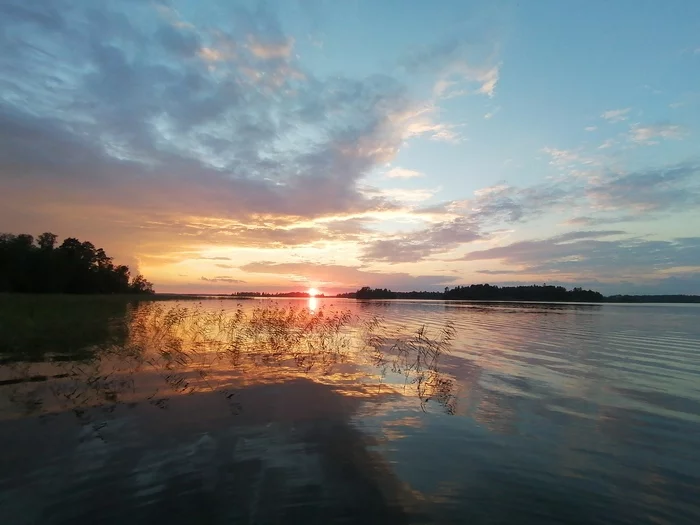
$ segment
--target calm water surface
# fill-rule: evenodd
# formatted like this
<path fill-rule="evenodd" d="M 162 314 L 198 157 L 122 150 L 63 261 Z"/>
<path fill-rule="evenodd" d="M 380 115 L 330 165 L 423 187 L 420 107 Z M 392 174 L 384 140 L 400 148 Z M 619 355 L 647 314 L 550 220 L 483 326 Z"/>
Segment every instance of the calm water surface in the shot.
<path fill-rule="evenodd" d="M 0 511 L 2 524 L 125 523 L 319 523 L 700 524 L 700 308 L 693 305 L 595 305 L 411 302 L 367 302 L 320 300 L 278 302 L 311 310 L 303 314 L 263 314 L 264 301 L 134 304 L 95 319 L 100 331 L 66 321 L 64 331 L 54 328 L 63 313 L 52 315 L 53 328 L 44 327 L 41 312 L 32 321 L 33 338 L 4 326 L 0 349 Z"/>

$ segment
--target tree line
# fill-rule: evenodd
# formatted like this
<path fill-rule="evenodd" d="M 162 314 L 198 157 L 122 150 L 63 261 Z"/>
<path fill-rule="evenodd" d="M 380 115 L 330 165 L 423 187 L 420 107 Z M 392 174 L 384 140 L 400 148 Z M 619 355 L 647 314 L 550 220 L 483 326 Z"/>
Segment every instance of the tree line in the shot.
<path fill-rule="evenodd" d="M 601 293 L 591 290 L 585 290 L 579 287 L 568 290 L 563 286 L 543 285 L 517 286 L 502 286 L 483 284 L 474 284 L 467 286 L 457 286 L 453 288 L 445 288 L 444 292 L 413 291 L 409 292 L 395 292 L 385 288 L 373 288 L 366 286 L 353 293 L 338 295 L 346 297 L 353 297 L 359 299 L 433 299 L 456 300 L 477 300 L 488 301 L 492 300 L 507 301 L 561 301 L 584 302 L 602 302 L 605 298 Z"/>
<path fill-rule="evenodd" d="M 700 296 L 696 295 L 673 294 L 669 295 L 615 295 L 606 297 L 606 302 L 635 303 L 700 303 Z"/>
<path fill-rule="evenodd" d="M 354 292 L 339 294 L 336 297 L 348 298 L 367 299 L 443 299 L 443 293 L 441 292 L 418 291 L 402 292 L 397 292 L 384 288 L 373 288 L 366 286 Z"/>
<path fill-rule="evenodd" d="M 236 297 L 252 297 L 275 298 L 279 297 L 282 298 L 308 298 L 312 297 L 308 292 L 235 292 L 230 295 Z M 322 293 L 315 295 L 314 297 L 323 298 L 326 296 Z"/>
<path fill-rule="evenodd" d="M 96 248 L 91 242 L 82 242 L 76 238 L 67 238 L 57 247 L 57 235 L 47 232 L 35 238 L 28 234 L 0 234 L 0 292 L 23 293 L 113 294 L 147 294 L 154 293 L 152 284 L 139 274 L 132 277 L 128 266 L 115 264 L 102 248 Z"/>

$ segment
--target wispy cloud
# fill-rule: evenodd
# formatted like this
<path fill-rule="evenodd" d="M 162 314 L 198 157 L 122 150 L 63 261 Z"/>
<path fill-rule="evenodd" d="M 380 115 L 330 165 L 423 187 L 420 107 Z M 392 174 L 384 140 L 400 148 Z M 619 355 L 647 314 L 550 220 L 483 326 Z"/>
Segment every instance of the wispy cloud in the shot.
<path fill-rule="evenodd" d="M 606 238 L 624 235 L 623 231 L 611 230 L 604 231 L 574 232 L 541 240 L 520 241 L 506 245 L 468 253 L 463 260 L 474 261 L 497 260 L 503 264 L 516 267 L 524 273 L 547 275 L 578 276 L 579 279 L 598 277 L 609 279 L 622 279 L 635 277 L 653 277 L 656 270 L 697 266 L 697 262 L 700 258 L 700 238 L 684 238 L 666 241 L 631 239 L 610 240 Z"/>
<path fill-rule="evenodd" d="M 423 72 L 428 71 L 437 73 L 439 79 L 434 83 L 433 93 L 435 97 L 446 99 L 472 94 L 481 94 L 493 98 L 500 78 L 501 63 L 495 59 L 495 53 L 493 49 L 488 53 L 484 54 L 483 49 L 475 45 L 472 40 L 461 37 L 449 38 L 415 52 L 404 59 L 403 64 L 407 69 L 413 72 Z"/>
<path fill-rule="evenodd" d="M 385 176 L 389 178 L 399 178 L 404 179 L 421 177 L 425 175 L 419 171 L 398 167 L 394 167 L 385 173 Z"/>
<path fill-rule="evenodd" d="M 416 203 L 428 200 L 441 190 L 439 186 L 438 188 L 416 188 L 412 189 L 400 188 L 385 188 L 381 189 L 377 188 L 367 188 L 363 190 L 367 195 L 373 196 L 377 196 L 388 199 L 394 200 L 405 203 Z"/>
<path fill-rule="evenodd" d="M 444 71 L 441 79 L 436 82 L 433 91 L 435 96 L 439 98 L 449 99 L 469 94 L 482 94 L 492 98 L 495 94 L 496 87 L 500 78 L 500 64 L 484 68 L 470 66 L 462 62 L 456 62 L 450 66 Z"/>
<path fill-rule="evenodd" d="M 551 159 L 550 164 L 559 166 L 570 165 L 580 160 L 580 155 L 577 151 L 549 147 L 545 147 L 541 150 L 552 158 Z"/>
<path fill-rule="evenodd" d="M 604 214 L 596 217 L 588 216 L 579 216 L 568 219 L 564 223 L 568 225 L 581 227 L 582 226 L 588 227 L 601 226 L 625 222 L 631 222 L 637 220 L 638 217 L 631 215 L 612 215 Z"/>
<path fill-rule="evenodd" d="M 609 110 L 602 113 L 601 117 L 609 122 L 614 123 L 621 122 L 628 119 L 628 115 L 632 108 L 625 108 L 623 109 L 619 109 Z"/>
<path fill-rule="evenodd" d="M 392 264 L 406 262 L 417 262 L 437 253 L 442 253 L 465 243 L 469 243 L 482 238 L 477 225 L 468 219 L 463 217 L 429 226 L 429 228 L 395 236 L 393 238 L 377 240 L 367 244 L 361 259 L 368 262 L 384 262 Z"/>
<path fill-rule="evenodd" d="M 541 150 L 550 156 L 550 160 L 549 164 L 556 167 L 569 174 L 579 176 L 588 174 L 590 170 L 599 164 L 599 160 L 594 157 L 583 153 L 579 150 L 563 149 L 550 147 L 546 147 Z"/>
<path fill-rule="evenodd" d="M 215 283 L 219 283 L 236 284 L 245 283 L 246 281 L 233 278 L 226 276 L 218 276 L 209 278 L 201 276 L 200 280 L 203 281 Z"/>
<path fill-rule="evenodd" d="M 642 213 L 685 210 L 700 205 L 700 188 L 697 182 L 700 166 L 691 162 L 674 166 L 610 175 L 594 181 L 586 189 L 586 195 L 592 204 L 599 209 Z"/>
<path fill-rule="evenodd" d="M 393 122 L 399 127 L 403 129 L 403 137 L 407 139 L 424 136 L 426 136 L 432 140 L 454 143 L 462 142 L 463 138 L 458 130 L 462 125 L 440 122 L 438 108 L 431 104 L 421 106 L 398 113 L 392 116 Z"/>
<path fill-rule="evenodd" d="M 475 271 L 478 273 L 488 275 L 506 275 L 517 274 L 521 274 L 524 272 L 517 270 L 500 270 L 484 269 L 483 269 Z"/>
<path fill-rule="evenodd" d="M 665 124 L 649 125 L 634 124 L 630 129 L 629 137 L 631 141 L 640 144 L 651 145 L 658 144 L 658 139 L 671 139 L 678 140 L 683 138 L 686 134 L 685 129 L 678 125 Z"/>
<path fill-rule="evenodd" d="M 456 276 L 434 275 L 414 275 L 398 272 L 374 272 L 358 267 L 332 264 L 298 263 L 278 263 L 267 261 L 261 261 L 243 265 L 240 270 L 251 273 L 272 274 L 282 278 L 294 277 L 312 280 L 322 286 L 347 288 L 351 289 L 358 288 L 362 286 L 385 287 L 402 290 L 437 289 L 456 280 Z"/>
<path fill-rule="evenodd" d="M 258 58 L 265 59 L 281 59 L 290 57 L 294 46 L 294 39 L 290 38 L 280 41 L 264 41 L 257 35 L 249 35 L 247 46 L 250 52 Z"/>
<path fill-rule="evenodd" d="M 502 108 L 499 106 L 497 106 L 485 114 L 484 115 L 484 119 L 489 120 L 493 118 L 500 110 Z"/>

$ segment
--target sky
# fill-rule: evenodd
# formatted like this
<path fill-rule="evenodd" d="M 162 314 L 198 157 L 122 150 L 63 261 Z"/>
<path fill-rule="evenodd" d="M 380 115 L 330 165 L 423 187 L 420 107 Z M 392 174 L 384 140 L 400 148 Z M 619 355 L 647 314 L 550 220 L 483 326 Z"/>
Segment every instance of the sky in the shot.
<path fill-rule="evenodd" d="M 0 5 L 0 230 L 11 233 L 51 233 L 90 241 L 153 282 L 160 292 L 288 291 L 314 287 L 328 294 L 376 285 L 397 290 L 439 290 L 461 284 L 550 283 L 594 288 L 604 293 L 700 293 L 700 2 L 641 0 L 562 2 L 557 0 L 464 2 L 285 0 L 252 3 L 229 0 L 1 0 Z"/>

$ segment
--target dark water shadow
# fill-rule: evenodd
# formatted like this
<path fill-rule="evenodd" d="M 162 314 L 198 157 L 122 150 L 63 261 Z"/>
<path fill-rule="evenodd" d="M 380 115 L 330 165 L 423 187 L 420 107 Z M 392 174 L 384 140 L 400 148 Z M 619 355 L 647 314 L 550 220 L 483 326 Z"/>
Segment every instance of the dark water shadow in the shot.
<path fill-rule="evenodd" d="M 14 523 L 74 523 L 79 522 L 126 523 L 409 523 L 407 511 L 416 502 L 380 455 L 370 450 L 377 443 L 350 424 L 350 419 L 364 402 L 363 396 L 352 397 L 310 380 L 296 379 L 285 383 L 258 385 L 239 390 L 241 398 L 247 409 L 235 418 L 228 418 L 221 398 L 214 393 L 172 398 L 167 411 L 150 412 L 145 406 L 119 407 L 106 419 L 98 407 L 91 410 L 92 425 L 78 425 L 66 413 L 54 417 L 49 426 L 34 418 L 5 422 L 0 437 L 0 448 L 15 451 L 12 457 L 2 461 L 3 482 L 0 487 L 3 515 Z"/>

